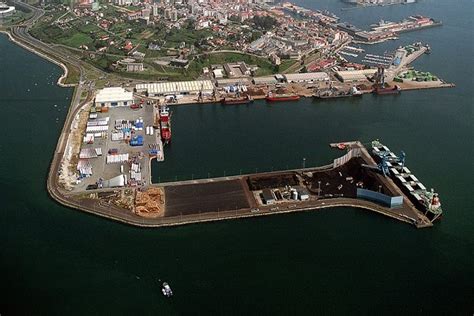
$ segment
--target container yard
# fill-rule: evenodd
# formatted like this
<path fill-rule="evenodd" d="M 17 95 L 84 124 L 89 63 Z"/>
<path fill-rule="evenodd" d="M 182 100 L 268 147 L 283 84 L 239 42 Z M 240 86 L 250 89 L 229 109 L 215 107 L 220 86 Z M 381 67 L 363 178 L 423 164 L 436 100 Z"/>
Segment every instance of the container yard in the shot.
<path fill-rule="evenodd" d="M 109 104 L 102 106 L 103 95 L 101 101 L 87 107 L 83 110 L 82 115 L 78 115 L 74 128 L 82 132 L 71 139 L 69 149 L 71 159 L 64 159 L 60 177 L 61 182 L 66 189 L 71 192 L 80 192 L 98 189 L 145 186 L 150 183 L 150 159 L 164 160 L 164 153 L 160 130 L 155 120 L 156 104 L 132 97 L 132 101 L 121 105 L 113 105 Z M 109 100 L 114 100 L 114 96 L 108 96 Z M 72 152 L 78 150 L 77 156 Z"/>

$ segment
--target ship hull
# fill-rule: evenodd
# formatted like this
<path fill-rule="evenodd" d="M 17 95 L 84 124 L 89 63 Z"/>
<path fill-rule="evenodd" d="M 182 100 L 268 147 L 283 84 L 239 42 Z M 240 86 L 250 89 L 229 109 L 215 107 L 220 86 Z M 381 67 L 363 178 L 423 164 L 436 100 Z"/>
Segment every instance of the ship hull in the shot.
<path fill-rule="evenodd" d="M 160 113 L 160 134 L 162 141 L 165 145 L 171 143 L 171 138 L 172 134 L 171 129 L 171 113 L 169 112 L 167 108 L 166 108 L 161 112 Z"/>
<path fill-rule="evenodd" d="M 340 95 L 314 95 L 315 98 L 320 99 L 329 99 L 340 98 L 357 97 L 361 97 L 362 95 L 362 93 L 358 94 L 354 94 Z"/>
<path fill-rule="evenodd" d="M 400 93 L 400 89 L 398 87 L 395 87 L 391 88 L 376 88 L 374 89 L 374 93 L 378 95 L 383 95 L 398 94 Z"/>
<path fill-rule="evenodd" d="M 296 101 L 300 99 L 300 96 L 295 95 L 293 96 L 275 96 L 277 97 L 268 96 L 266 97 L 266 101 L 271 102 L 275 102 L 292 101 Z"/>
<path fill-rule="evenodd" d="M 225 99 L 225 98 L 221 100 L 221 104 L 224 105 L 234 105 L 249 104 L 253 102 L 253 100 L 251 99 L 246 98 L 244 99 Z"/>

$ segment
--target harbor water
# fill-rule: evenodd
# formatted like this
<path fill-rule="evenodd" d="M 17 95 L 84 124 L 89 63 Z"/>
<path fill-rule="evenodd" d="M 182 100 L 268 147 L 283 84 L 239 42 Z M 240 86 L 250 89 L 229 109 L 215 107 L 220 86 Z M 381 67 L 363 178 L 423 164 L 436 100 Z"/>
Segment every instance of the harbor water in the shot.
<path fill-rule="evenodd" d="M 427 187 L 434 187 L 440 194 L 445 217 L 432 228 L 423 230 L 362 210 L 343 208 L 159 229 L 140 229 L 123 225 L 61 206 L 49 197 L 46 190 L 46 178 L 51 158 L 69 106 L 72 90 L 55 86 L 62 69 L 11 43 L 6 36 L 0 36 L 0 104 L 2 111 L 0 158 L 1 207 L 0 222 L 1 315 L 160 314 L 164 315 L 311 314 L 365 315 L 369 314 L 468 315 L 473 313 L 474 254 L 474 224 L 472 186 L 473 92 L 472 1 L 424 1 L 415 4 L 341 11 L 347 4 L 334 0 L 296 2 L 312 9 L 327 9 L 362 28 L 382 19 L 396 21 L 412 14 L 423 14 L 442 20 L 443 26 L 405 34 L 398 40 L 367 48 L 376 54 L 416 41 L 430 43 L 433 53 L 420 58 L 414 65 L 419 70 L 431 72 L 447 81 L 456 83 L 456 88 L 405 92 L 397 96 L 365 96 L 361 98 L 320 101 L 305 99 L 290 103 L 267 104 L 260 101 L 248 106 L 197 105 L 173 107 L 173 142 L 165 154 L 165 162 L 154 165 L 154 182 L 300 167 L 305 157 L 307 167 L 325 164 L 341 153 L 329 148 L 328 143 L 358 139 L 366 143 L 377 137 L 396 152 L 403 150 L 407 153 L 407 165 Z M 171 284 L 175 296 L 166 300 L 161 294 L 158 278 Z"/>

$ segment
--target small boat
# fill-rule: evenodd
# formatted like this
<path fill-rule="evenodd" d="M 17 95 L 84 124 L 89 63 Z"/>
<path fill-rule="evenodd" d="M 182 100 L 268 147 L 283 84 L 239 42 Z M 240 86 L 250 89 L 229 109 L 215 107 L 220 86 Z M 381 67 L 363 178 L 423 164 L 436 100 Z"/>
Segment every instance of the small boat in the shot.
<path fill-rule="evenodd" d="M 346 148 L 346 144 L 342 143 L 338 143 L 340 144 L 337 144 L 337 148 L 341 150 L 345 150 Z"/>
<path fill-rule="evenodd" d="M 163 282 L 162 287 L 162 289 L 161 289 L 164 296 L 169 297 L 173 296 L 173 293 L 171 288 L 167 282 Z"/>
<path fill-rule="evenodd" d="M 295 94 L 275 94 L 269 93 L 266 97 L 266 101 L 270 102 L 287 101 L 296 101 L 300 99 L 300 96 Z"/>

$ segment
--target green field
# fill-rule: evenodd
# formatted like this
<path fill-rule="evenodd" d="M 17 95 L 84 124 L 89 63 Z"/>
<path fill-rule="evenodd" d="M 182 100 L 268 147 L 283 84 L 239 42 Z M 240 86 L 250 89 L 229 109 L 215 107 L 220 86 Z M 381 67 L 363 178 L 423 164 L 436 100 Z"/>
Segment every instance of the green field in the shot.
<path fill-rule="evenodd" d="M 58 41 L 59 43 L 76 48 L 80 47 L 81 45 L 85 45 L 89 47 L 93 45 L 94 41 L 91 37 L 83 33 L 75 33 L 70 37 L 64 38 L 66 37 L 61 37 Z"/>
<path fill-rule="evenodd" d="M 206 54 L 196 58 L 190 65 L 188 71 L 189 75 L 197 77 L 202 71 L 202 67 L 209 67 L 213 64 L 220 64 L 236 62 L 244 62 L 249 65 L 257 65 L 259 68 L 256 73 L 257 77 L 258 76 L 270 75 L 278 72 L 278 67 L 274 66 L 270 61 L 264 58 L 254 56 L 243 53 L 218 53 L 214 54 Z"/>
<path fill-rule="evenodd" d="M 28 19 L 32 16 L 32 12 L 25 12 L 18 10 L 13 14 L 13 15 L 3 19 L 0 23 L 0 26 L 9 26 L 13 25 L 18 24 Z"/>

